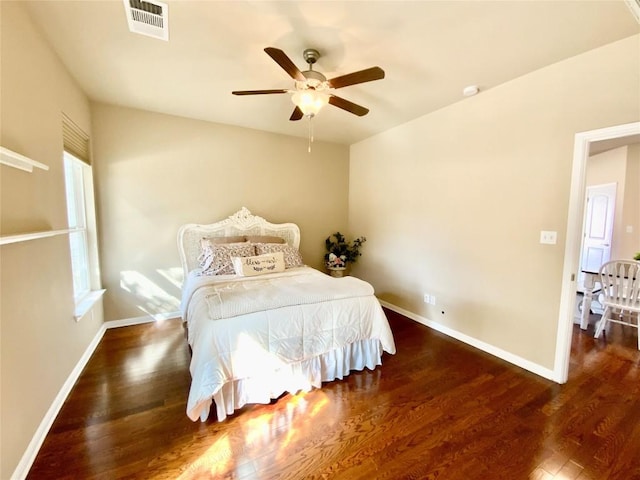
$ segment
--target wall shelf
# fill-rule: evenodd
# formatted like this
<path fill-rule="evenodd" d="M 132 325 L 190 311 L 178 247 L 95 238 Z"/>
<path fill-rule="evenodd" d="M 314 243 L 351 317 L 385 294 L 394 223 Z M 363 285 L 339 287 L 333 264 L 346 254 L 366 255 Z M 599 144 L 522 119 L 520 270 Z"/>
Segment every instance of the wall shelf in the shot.
<path fill-rule="evenodd" d="M 32 172 L 34 167 L 45 170 L 49 170 L 49 166 L 33 160 L 27 157 L 12 151 L 4 147 L 0 147 L 0 163 L 28 172 Z"/>
<path fill-rule="evenodd" d="M 0 236 L 0 245 L 2 245 L 21 242 L 61 235 L 69 233 L 70 231 L 68 228 L 63 230 L 50 230 L 46 231 L 29 233 L 12 235 Z"/>

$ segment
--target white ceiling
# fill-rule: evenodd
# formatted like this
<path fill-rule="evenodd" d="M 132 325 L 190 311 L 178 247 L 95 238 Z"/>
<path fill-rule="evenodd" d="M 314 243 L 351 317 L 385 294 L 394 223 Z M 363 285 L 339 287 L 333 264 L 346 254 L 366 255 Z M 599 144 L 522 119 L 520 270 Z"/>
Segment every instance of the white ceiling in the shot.
<path fill-rule="evenodd" d="M 463 99 L 462 88 L 475 83 L 482 92 L 536 69 L 640 32 L 640 27 L 623 0 L 579 1 L 305 1 L 201 1 L 169 0 L 169 42 L 129 33 L 122 0 L 48 1 L 25 1 L 34 20 L 77 81 L 92 100 L 169 114 L 303 137 L 308 136 L 307 121 L 289 122 L 293 106 L 287 95 L 233 96 L 231 90 L 292 88 L 293 80 L 262 50 L 269 45 L 283 50 L 301 70 L 306 70 L 301 51 L 310 47 L 319 50 L 322 56 L 315 67 L 329 78 L 374 66 L 385 69 L 386 79 L 342 88 L 335 94 L 371 109 L 369 114 L 361 118 L 329 105 L 314 120 L 315 138 L 348 145 Z"/>

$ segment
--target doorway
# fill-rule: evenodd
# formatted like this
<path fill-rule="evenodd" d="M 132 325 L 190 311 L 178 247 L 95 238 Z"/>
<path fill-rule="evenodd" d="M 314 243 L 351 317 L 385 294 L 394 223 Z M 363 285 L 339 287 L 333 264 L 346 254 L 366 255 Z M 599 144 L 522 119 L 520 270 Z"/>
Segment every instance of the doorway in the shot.
<path fill-rule="evenodd" d="M 554 380 L 560 383 L 566 383 L 568 377 L 571 348 L 571 340 L 573 332 L 573 319 L 577 278 L 584 225 L 584 214 L 586 186 L 586 168 L 592 145 L 598 142 L 618 142 L 620 146 L 637 142 L 640 137 L 640 121 L 627 124 L 579 133 L 575 135 L 571 187 L 570 192 L 566 242 L 564 258 L 562 287 L 556 343 L 556 352 L 554 366 Z"/>

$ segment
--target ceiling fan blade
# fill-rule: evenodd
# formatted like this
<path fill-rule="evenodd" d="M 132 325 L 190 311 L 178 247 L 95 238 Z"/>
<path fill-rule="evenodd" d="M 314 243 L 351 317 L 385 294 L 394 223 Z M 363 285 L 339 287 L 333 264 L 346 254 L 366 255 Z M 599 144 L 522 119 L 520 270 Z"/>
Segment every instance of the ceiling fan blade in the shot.
<path fill-rule="evenodd" d="M 299 81 L 305 81 L 306 79 L 302 73 L 297 67 L 282 50 L 272 47 L 268 47 L 263 50 L 290 75 L 289 76 L 292 78 Z"/>
<path fill-rule="evenodd" d="M 233 91 L 232 94 L 237 95 L 250 95 L 271 94 L 279 94 L 286 93 L 289 91 L 285 89 L 275 89 L 273 90 L 257 90 L 237 91 Z"/>
<path fill-rule="evenodd" d="M 329 103 L 337 107 L 359 116 L 365 116 L 370 110 L 340 97 L 334 96 L 336 95 L 331 95 L 329 99 Z"/>
<path fill-rule="evenodd" d="M 288 120 L 292 121 L 296 121 L 301 119 L 304 115 L 302 111 L 297 105 L 291 115 L 290 119 Z"/>
<path fill-rule="evenodd" d="M 330 79 L 328 82 L 331 87 L 336 89 L 356 84 L 382 79 L 385 77 L 385 72 L 378 66 L 356 72 L 355 72 Z"/>

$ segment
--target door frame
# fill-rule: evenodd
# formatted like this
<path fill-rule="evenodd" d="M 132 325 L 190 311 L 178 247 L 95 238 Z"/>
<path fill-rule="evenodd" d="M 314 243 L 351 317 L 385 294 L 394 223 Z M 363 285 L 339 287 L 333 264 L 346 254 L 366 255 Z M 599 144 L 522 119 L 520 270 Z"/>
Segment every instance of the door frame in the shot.
<path fill-rule="evenodd" d="M 586 190 L 586 169 L 591 143 L 597 141 L 621 138 L 640 134 L 640 121 L 626 124 L 577 133 L 575 136 L 571 183 L 567 224 L 562 283 L 553 375 L 553 380 L 559 383 L 566 383 L 568 378 L 571 349 L 571 342 L 573 331 L 573 320 L 582 235 L 584 226 L 584 206 Z"/>

